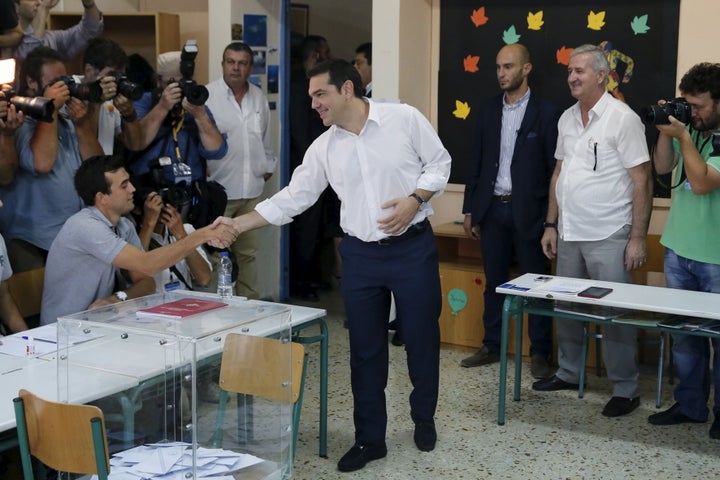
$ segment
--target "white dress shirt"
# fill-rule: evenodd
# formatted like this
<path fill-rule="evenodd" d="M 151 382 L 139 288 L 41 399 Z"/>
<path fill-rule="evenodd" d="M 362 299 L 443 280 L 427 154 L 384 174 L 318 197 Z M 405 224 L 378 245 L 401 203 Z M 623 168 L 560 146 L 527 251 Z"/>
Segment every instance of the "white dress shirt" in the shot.
<path fill-rule="evenodd" d="M 382 103 L 367 100 L 370 106 L 368 118 L 359 136 L 334 125 L 314 141 L 306 153 L 302 164 L 295 170 L 289 185 L 272 197 L 260 203 L 256 209 L 265 220 L 276 225 L 285 224 L 314 203 L 329 183 L 341 201 L 340 224 L 343 231 L 364 241 L 376 241 L 389 236 L 378 228 L 378 220 L 390 214 L 390 210 L 381 208 L 382 204 L 393 199 L 406 197 L 419 188 L 441 194 L 449 179 L 451 159 L 431 125 L 419 111 L 409 105 Z M 431 205 L 425 204 L 417 213 L 411 224 L 417 223 L 432 214 Z"/>
<path fill-rule="evenodd" d="M 555 157 L 563 162 L 555 191 L 559 209 L 559 221 L 558 228 L 561 238 L 566 241 L 592 241 L 605 239 L 625 225 L 632 224 L 632 199 L 634 187 L 627 170 L 648 161 L 649 157 L 644 131 L 644 127 L 637 114 L 624 103 L 614 98 L 606 92 L 589 112 L 588 126 L 583 126 L 579 104 L 575 104 L 564 112 L 558 123 L 558 140 Z"/>
<path fill-rule="evenodd" d="M 248 84 L 249 88 L 239 106 L 230 87 L 221 78 L 207 85 L 209 96 L 206 106 L 212 111 L 218 130 L 227 137 L 228 149 L 227 154 L 221 159 L 208 161 L 209 178 L 224 186 L 230 200 L 255 198 L 261 195 L 265 184 L 264 175 L 275 171 L 278 162 L 271 145 L 270 118 L 268 100 L 259 88 L 252 84 Z"/>

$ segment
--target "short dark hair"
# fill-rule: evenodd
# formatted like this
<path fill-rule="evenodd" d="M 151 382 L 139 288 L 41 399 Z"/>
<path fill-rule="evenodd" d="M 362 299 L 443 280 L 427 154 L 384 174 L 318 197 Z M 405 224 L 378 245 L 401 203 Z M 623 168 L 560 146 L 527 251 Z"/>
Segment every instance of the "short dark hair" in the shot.
<path fill-rule="evenodd" d="M 693 66 L 682 78 L 678 89 L 684 94 L 699 94 L 709 92 L 711 97 L 715 101 L 720 100 L 720 63 L 703 62 Z"/>
<path fill-rule="evenodd" d="M 360 54 L 362 53 L 365 57 L 367 61 L 368 65 L 372 65 L 372 42 L 366 42 L 357 47 L 355 51 L 356 54 Z"/>
<path fill-rule="evenodd" d="M 78 169 L 75 174 L 74 180 L 75 188 L 85 205 L 92 206 L 95 204 L 95 198 L 97 193 L 109 194 L 111 185 L 105 175 L 106 172 L 113 172 L 125 167 L 125 161 L 123 157 L 119 155 L 102 155 L 91 157 L 84 161 Z"/>
<path fill-rule="evenodd" d="M 301 56 L 302 61 L 304 62 L 314 53 L 321 49 L 322 45 L 327 43 L 327 40 L 323 37 L 319 35 L 307 35 L 302 41 L 300 48 Z"/>
<path fill-rule="evenodd" d="M 353 83 L 353 92 L 355 97 L 362 98 L 365 94 L 360 76 L 356 68 L 348 61 L 340 59 L 330 59 L 319 64 L 312 68 L 308 73 L 308 79 L 328 72 L 329 76 L 329 83 L 335 86 L 340 93 L 343 84 L 348 80 Z"/>
<path fill-rule="evenodd" d="M 47 64 L 56 63 L 62 63 L 66 60 L 59 52 L 49 47 L 41 46 L 34 49 L 30 52 L 22 63 L 20 70 L 19 89 L 20 94 L 25 95 L 29 95 L 27 77 L 40 84 L 41 91 L 38 93 L 42 94 L 43 85 L 41 85 L 42 81 L 42 67 Z"/>
<path fill-rule="evenodd" d="M 250 47 L 246 44 L 242 42 L 236 41 L 227 45 L 224 50 L 222 56 L 224 61 L 225 57 L 225 53 L 229 50 L 235 51 L 236 52 L 240 52 L 244 51 L 250 55 L 250 61 L 252 66 L 254 59 L 254 53 Z"/>
<path fill-rule="evenodd" d="M 89 42 L 84 54 L 83 59 L 83 64 L 90 64 L 94 69 L 101 70 L 106 67 L 116 67 L 122 69 L 126 69 L 128 62 L 128 58 L 126 53 L 121 46 L 112 40 L 105 38 L 94 38 Z"/>

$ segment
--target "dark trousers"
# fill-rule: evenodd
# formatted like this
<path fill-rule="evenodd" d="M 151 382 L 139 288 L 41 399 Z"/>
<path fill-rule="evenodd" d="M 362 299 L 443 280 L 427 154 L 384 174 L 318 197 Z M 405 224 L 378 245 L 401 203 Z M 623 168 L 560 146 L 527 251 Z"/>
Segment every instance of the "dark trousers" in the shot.
<path fill-rule="evenodd" d="M 405 345 L 409 374 L 413 387 L 410 397 L 411 417 L 416 422 L 433 422 L 438 397 L 440 340 L 439 319 L 442 304 L 437 252 L 432 229 L 428 228 L 419 235 L 388 246 L 365 242 L 350 236 L 344 237 L 339 248 L 343 263 L 342 291 L 348 322 L 350 345 L 351 379 L 354 402 L 355 441 L 360 444 L 382 444 L 385 440 L 387 415 L 384 392 L 388 377 L 388 350 L 387 331 L 391 291 L 395 298 L 397 314 Z"/>
<path fill-rule="evenodd" d="M 501 322 L 502 308 L 505 296 L 495 292 L 496 287 L 508 281 L 510 276 L 510 267 L 515 254 L 520 268 L 520 272 L 548 273 L 548 260 L 543 254 L 539 238 L 528 238 L 514 228 L 512 216 L 512 207 L 510 202 L 504 203 L 493 201 L 480 227 L 480 245 L 486 282 L 484 296 L 484 345 L 492 352 L 500 352 Z M 530 354 L 548 356 L 552 353 L 552 321 L 550 317 L 530 315 L 528 329 L 531 342 Z"/>

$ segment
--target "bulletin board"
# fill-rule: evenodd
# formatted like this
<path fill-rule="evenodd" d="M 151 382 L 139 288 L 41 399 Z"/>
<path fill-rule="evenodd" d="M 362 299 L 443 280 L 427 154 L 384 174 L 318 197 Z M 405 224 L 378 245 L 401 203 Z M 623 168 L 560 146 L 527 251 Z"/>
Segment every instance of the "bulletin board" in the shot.
<path fill-rule="evenodd" d="M 484 100 L 501 93 L 495 75 L 496 53 L 506 44 L 521 43 L 530 49 L 533 69 L 528 80 L 533 93 L 548 99 L 564 109 L 575 103 L 567 84 L 567 67 L 569 55 L 574 47 L 587 43 L 604 46 L 618 87 L 613 92 L 637 112 L 661 98 L 669 99 L 675 97 L 679 6 L 681 0 L 598 0 L 594 1 L 542 0 L 442 0 L 440 24 L 440 60 L 438 84 L 438 125 L 440 137 L 453 158 L 451 182 L 465 184 L 470 174 L 473 157 L 475 122 L 474 112 Z M 658 131 L 652 126 L 647 126 L 646 134 L 649 146 L 655 143 Z M 669 192 L 656 184 L 656 196 L 669 196 Z"/>

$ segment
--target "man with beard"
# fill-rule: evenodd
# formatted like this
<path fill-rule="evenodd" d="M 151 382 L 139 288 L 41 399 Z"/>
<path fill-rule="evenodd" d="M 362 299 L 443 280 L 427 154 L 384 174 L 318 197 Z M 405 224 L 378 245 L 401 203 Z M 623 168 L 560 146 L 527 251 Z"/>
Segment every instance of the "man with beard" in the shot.
<path fill-rule="evenodd" d="M 547 211 L 549 182 L 555 165 L 554 151 L 557 139 L 557 121 L 560 115 L 559 108 L 533 94 L 528 85 L 528 76 L 532 69 L 529 50 L 519 43 L 502 47 L 496 58 L 496 74 L 502 93 L 485 102 L 478 114 L 477 142 L 473 174 L 466 188 L 463 209 L 465 216 L 464 229 L 469 238 L 480 241 L 486 280 L 484 296 L 485 309 L 483 315 L 484 333 L 483 348 L 460 363 L 464 367 L 474 367 L 499 361 L 502 307 L 504 296 L 495 292 L 496 287 L 508 281 L 514 256 L 517 260 L 521 271 L 540 273 L 548 272 L 548 262 L 543 253 L 540 243 Z M 531 315 L 529 319 L 529 333 L 531 341 L 531 373 L 536 378 L 546 378 L 552 374 L 549 363 L 552 349 L 551 318 Z"/>
<path fill-rule="evenodd" d="M 720 153 L 713 146 L 713 132 L 720 127 L 720 63 L 701 63 L 692 67 L 681 79 L 679 89 L 691 109 L 691 122 L 686 126 L 671 115 L 668 124 L 656 126 L 660 133 L 653 157 L 655 167 L 659 174 L 667 173 L 676 168 L 671 207 L 661 240 L 666 248 L 664 270 L 668 288 L 720 293 L 720 251 L 717 247 L 717 240 L 720 236 Z M 675 404 L 668 410 L 649 416 L 648 421 L 655 425 L 673 425 L 683 423 L 705 423 L 709 414 L 707 405 L 711 381 L 714 385 L 714 420 L 709 432 L 710 439 L 720 439 L 720 339 L 680 335 L 673 335 L 673 353 L 676 371 L 680 380 L 674 391 Z M 710 366 L 710 344 L 714 349 L 712 372 Z"/>
<path fill-rule="evenodd" d="M 630 271 L 643 265 L 647 257 L 646 237 L 652 205 L 652 188 L 649 157 L 643 126 L 638 116 L 629 107 L 606 92 L 609 69 L 608 61 L 602 49 L 593 45 L 581 45 L 570 54 L 567 83 L 577 103 L 565 111 L 558 122 L 558 140 L 555 154 L 556 164 L 551 180 L 549 201 L 544 233 L 541 242 L 546 256 L 551 259 L 557 257 L 557 274 L 561 276 L 630 283 Z M 637 333 L 633 326 L 608 324 L 603 326 L 603 357 L 608 376 L 613 385 L 613 395 L 601 413 L 613 418 L 630 413 L 639 406 L 638 388 Z M 579 388 L 579 370 L 585 368 L 582 359 L 583 326 L 580 321 L 556 318 L 559 368 L 554 376 L 534 383 L 533 390 L 552 391 Z"/>

